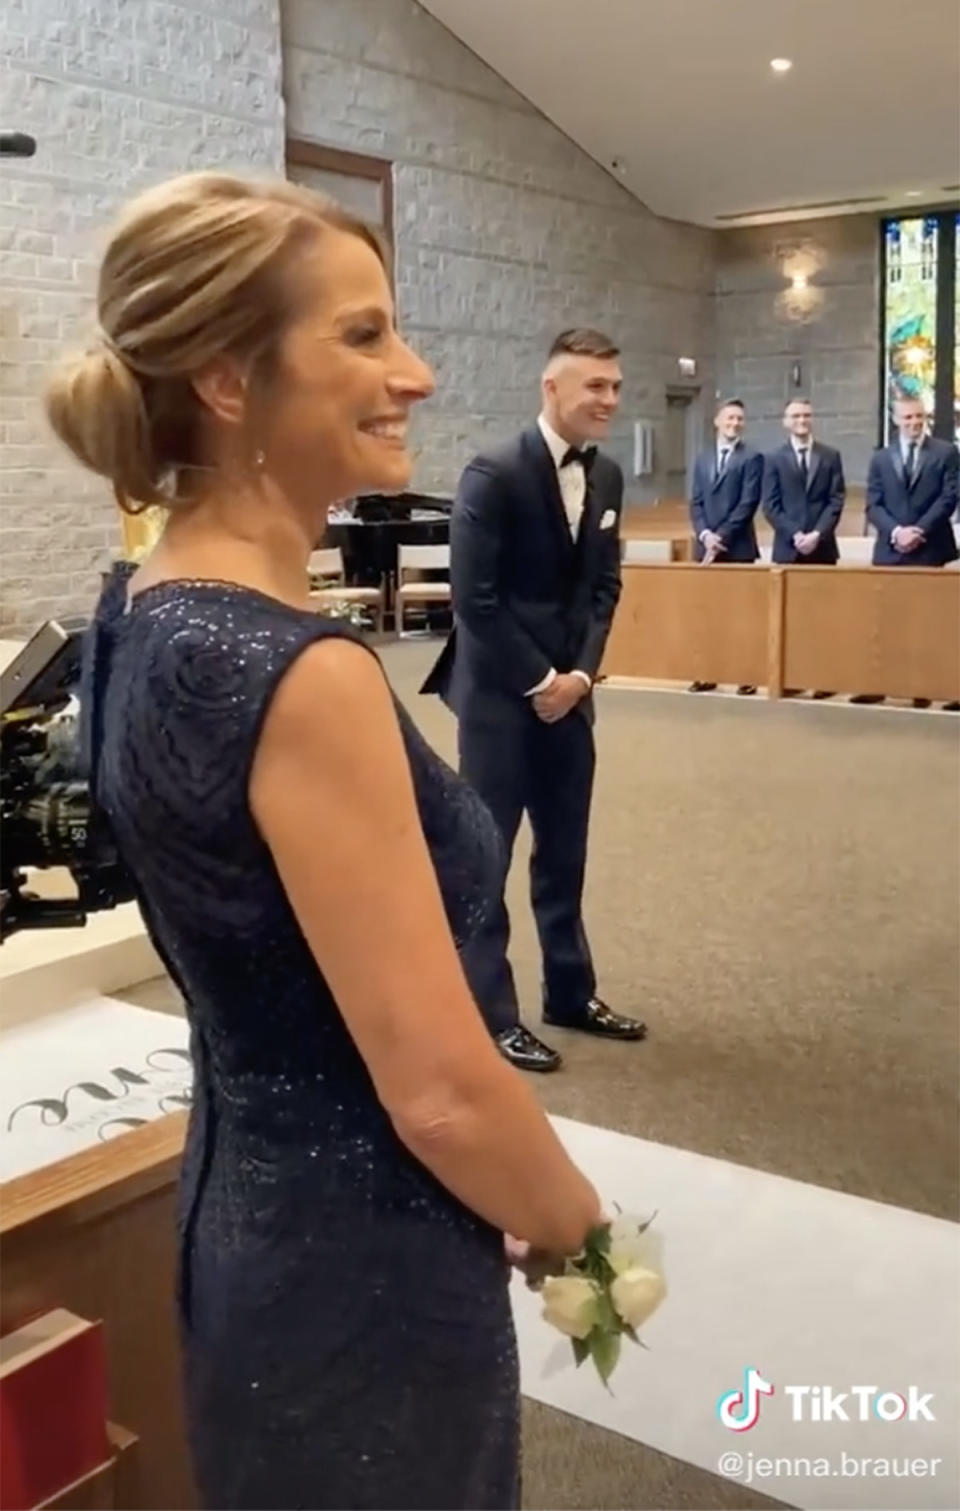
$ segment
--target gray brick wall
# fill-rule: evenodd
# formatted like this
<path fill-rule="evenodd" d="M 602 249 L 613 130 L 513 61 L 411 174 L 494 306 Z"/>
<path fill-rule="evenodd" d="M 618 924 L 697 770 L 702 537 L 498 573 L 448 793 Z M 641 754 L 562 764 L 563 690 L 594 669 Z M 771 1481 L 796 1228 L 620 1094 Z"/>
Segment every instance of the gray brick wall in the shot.
<path fill-rule="evenodd" d="M 879 227 L 874 216 L 854 216 L 728 231 L 718 236 L 716 313 L 717 377 L 722 392 L 739 394 L 749 406 L 751 440 L 763 448 L 782 441 L 781 415 L 784 403 L 793 391 L 790 372 L 795 362 L 802 364 L 802 388 L 817 410 L 819 435 L 843 451 L 848 482 L 863 484 L 876 438 L 879 397 Z M 794 272 L 808 275 L 808 289 L 794 292 L 789 283 Z"/>
<path fill-rule="evenodd" d="M 821 414 L 821 432 L 844 448 L 851 480 L 863 480 L 876 426 L 876 224 L 869 216 L 716 234 L 654 216 L 412 0 L 192 0 L 4 0 L 0 84 L 5 128 L 31 131 L 40 143 L 34 160 L 2 163 L 0 185 L 0 633 L 23 631 L 50 614 L 89 610 L 100 570 L 121 542 L 116 509 L 105 488 L 66 459 L 47 432 L 38 400 L 49 363 L 91 330 L 92 288 L 100 239 L 116 205 L 138 187 L 179 171 L 207 166 L 278 169 L 282 166 L 285 95 L 288 135 L 390 158 L 394 167 L 397 294 L 403 327 L 439 373 L 439 393 L 418 419 L 416 485 L 445 493 L 474 449 L 508 435 L 534 415 L 545 344 L 560 326 L 584 322 L 606 327 L 623 343 L 626 387 L 623 411 L 611 444 L 628 474 L 628 496 L 641 503 L 666 491 L 662 472 L 647 481 L 630 478 L 632 420 L 651 419 L 662 436 L 668 386 L 677 382 L 677 356 L 696 356 L 706 412 L 717 389 L 740 391 L 751 406 L 753 438 L 763 445 L 779 439 L 779 414 L 794 359 Z M 790 302 L 784 264 L 814 267 L 807 304 Z"/>
<path fill-rule="evenodd" d="M 580 323 L 604 327 L 623 344 L 626 385 L 622 417 L 610 446 L 627 471 L 629 493 L 639 501 L 656 495 L 663 479 L 630 480 L 633 419 L 664 420 L 667 384 L 677 381 L 677 356 L 699 357 L 705 392 L 712 397 L 714 238 L 712 232 L 658 219 L 412 0 L 281 0 L 288 133 L 291 137 L 389 158 L 394 164 L 397 305 L 405 332 L 438 371 L 438 393 L 418 418 L 416 485 L 429 491 L 449 491 L 473 450 L 510 434 L 535 415 L 545 346 L 558 329 Z"/>
<path fill-rule="evenodd" d="M 47 367 L 70 345 L 89 338 L 98 241 L 116 206 L 138 188 L 178 172 L 211 166 L 279 169 L 284 161 L 278 0 L 183 0 L 3 0 L 4 25 L 0 37 L 0 88 L 4 128 L 28 131 L 39 141 L 34 159 L 0 163 L 0 633 L 28 631 L 51 614 L 88 611 L 103 567 L 121 542 L 117 511 L 106 487 L 68 459 L 47 431 L 39 400 Z"/>

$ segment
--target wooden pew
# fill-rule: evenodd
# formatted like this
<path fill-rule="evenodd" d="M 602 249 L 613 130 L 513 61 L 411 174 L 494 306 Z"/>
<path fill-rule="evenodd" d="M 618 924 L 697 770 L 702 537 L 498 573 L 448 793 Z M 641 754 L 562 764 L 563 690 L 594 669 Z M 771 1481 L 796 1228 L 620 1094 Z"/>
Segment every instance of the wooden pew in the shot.
<path fill-rule="evenodd" d="M 174 1303 L 176 1187 L 187 1115 L 173 1114 L 0 1186 L 0 1256 L 3 1270 L 2 1330 L 13 1330 L 33 1315 L 61 1306 L 92 1320 L 103 1319 L 107 1353 L 111 1419 L 136 1436 L 136 1499 L 120 1506 L 121 1511 L 185 1511 L 197 1505 L 187 1455 L 181 1396 L 178 1327 Z"/>
<path fill-rule="evenodd" d="M 602 675 L 664 681 L 762 684 L 777 698 L 785 686 L 947 701 L 960 698 L 960 572 L 918 568 L 865 568 L 730 566 L 705 569 L 690 563 L 624 565 L 622 598 L 610 633 Z"/>

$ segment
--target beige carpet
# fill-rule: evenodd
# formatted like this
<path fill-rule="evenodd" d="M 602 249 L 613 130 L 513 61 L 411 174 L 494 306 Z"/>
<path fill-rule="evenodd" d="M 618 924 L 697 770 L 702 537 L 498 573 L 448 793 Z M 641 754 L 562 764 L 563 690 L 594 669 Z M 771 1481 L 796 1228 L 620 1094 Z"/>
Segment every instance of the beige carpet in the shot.
<path fill-rule="evenodd" d="M 643 1045 L 613 1046 L 566 1033 L 544 1032 L 566 1055 L 565 1070 L 535 1083 L 552 1112 L 938 1216 L 957 1219 L 960 1170 L 957 1100 L 960 1053 L 960 721 L 949 716 L 608 690 L 599 692 L 598 763 L 586 916 L 604 997 L 647 1018 L 651 1037 Z M 755 1492 L 529 1401 L 525 1409 L 525 1504 L 532 1508 L 728 1508 L 776 1504 Z M 438 647 L 435 641 L 386 645 L 383 656 L 394 685 L 437 750 L 454 760 L 455 726 L 437 700 L 417 697 L 417 689 Z M 515 962 L 528 1022 L 538 1027 L 538 962 L 526 895 L 527 836 L 522 834 L 510 885 Z M 146 1006 L 169 1003 L 168 989 L 157 985 L 138 995 Z"/>
<path fill-rule="evenodd" d="M 567 1071 L 539 1082 L 550 1111 L 944 1217 L 957 1217 L 960 1176 L 957 1105 L 960 1052 L 960 716 L 600 689 L 597 730 L 598 764 L 585 915 L 603 995 L 615 1006 L 646 1018 L 651 1038 L 640 1046 L 614 1046 L 548 1030 L 543 1033 L 568 1056 Z M 415 693 L 436 647 L 406 641 L 385 651 L 387 669 L 427 736 L 451 760 L 455 750 L 454 722 L 437 700 Z M 510 885 L 515 960 L 527 1021 L 539 1026 L 539 958 L 527 901 L 527 834 L 522 832 Z"/>

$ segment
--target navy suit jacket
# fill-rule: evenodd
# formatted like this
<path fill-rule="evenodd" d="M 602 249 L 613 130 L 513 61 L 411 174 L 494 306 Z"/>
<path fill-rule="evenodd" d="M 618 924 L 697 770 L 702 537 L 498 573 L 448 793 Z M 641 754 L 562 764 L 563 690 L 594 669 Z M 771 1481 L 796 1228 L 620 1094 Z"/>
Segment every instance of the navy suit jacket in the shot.
<path fill-rule="evenodd" d="M 772 560 L 777 563 L 836 564 L 839 555 L 835 533 L 845 502 L 846 488 L 840 452 L 815 441 L 810 449 L 806 486 L 792 444 L 788 443 L 765 458 L 762 500 L 763 512 L 774 530 Z M 813 553 L 803 556 L 793 546 L 793 534 L 815 531 L 822 537 Z"/>
<path fill-rule="evenodd" d="M 740 442 L 729 458 L 722 478 L 717 477 L 718 448 L 715 444 L 701 453 L 695 461 L 690 505 L 696 560 L 702 561 L 705 549 L 700 540 L 701 531 L 708 529 L 720 535 L 728 549 L 717 558 L 721 562 L 754 562 L 759 554 L 753 520 L 761 499 L 763 468 L 763 456 Z"/>
<path fill-rule="evenodd" d="M 950 442 L 927 437 L 920 448 L 913 480 L 907 481 L 899 440 L 889 447 L 878 449 L 872 457 L 867 482 L 867 517 L 877 530 L 873 561 L 875 565 L 940 566 L 957 559 L 958 553 L 951 523 L 958 504 L 958 452 Z M 926 538 L 916 550 L 906 553 L 898 552 L 891 542 L 892 530 L 899 525 L 915 525 L 923 531 Z"/>
<path fill-rule="evenodd" d="M 573 541 L 562 500 L 555 464 L 538 427 L 534 426 L 495 452 L 474 458 L 461 477 L 451 517 L 451 576 L 454 630 L 421 691 L 439 694 L 460 717 L 522 707 L 526 694 L 554 668 L 558 673 L 580 669 L 594 679 L 599 669 L 621 587 L 620 532 L 624 476 L 615 462 L 599 453 L 593 458 L 577 541 Z M 594 701 L 588 696 L 576 706 L 591 721 Z"/>

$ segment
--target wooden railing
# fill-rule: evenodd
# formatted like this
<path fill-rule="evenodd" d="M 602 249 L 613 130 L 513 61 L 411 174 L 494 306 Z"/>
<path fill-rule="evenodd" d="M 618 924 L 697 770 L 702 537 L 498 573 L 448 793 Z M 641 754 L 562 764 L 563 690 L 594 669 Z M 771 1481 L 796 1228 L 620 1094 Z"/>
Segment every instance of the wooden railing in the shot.
<path fill-rule="evenodd" d="M 615 617 L 602 670 L 604 675 L 659 681 L 698 681 L 765 686 L 775 698 L 787 687 L 949 701 L 960 698 L 960 572 L 918 568 L 725 566 L 705 570 L 691 562 L 625 565 L 621 601 Z"/>

